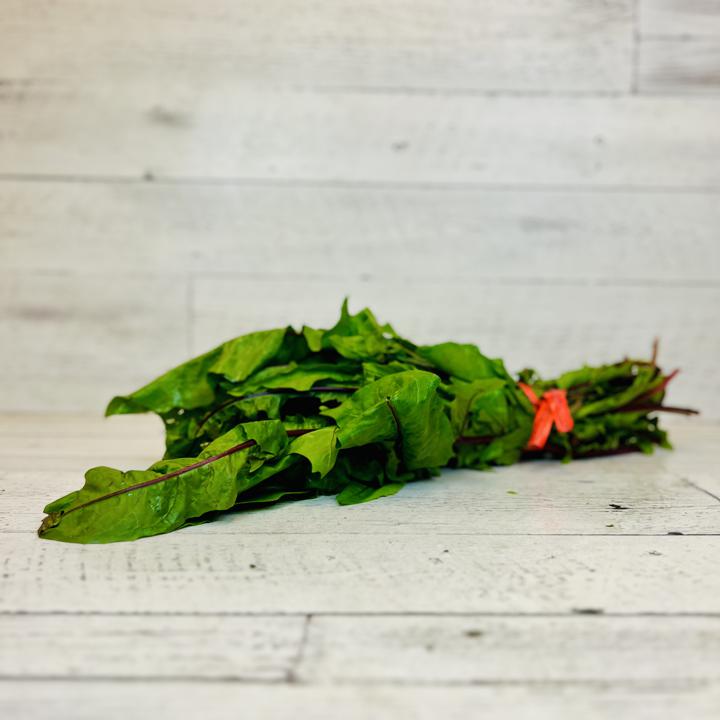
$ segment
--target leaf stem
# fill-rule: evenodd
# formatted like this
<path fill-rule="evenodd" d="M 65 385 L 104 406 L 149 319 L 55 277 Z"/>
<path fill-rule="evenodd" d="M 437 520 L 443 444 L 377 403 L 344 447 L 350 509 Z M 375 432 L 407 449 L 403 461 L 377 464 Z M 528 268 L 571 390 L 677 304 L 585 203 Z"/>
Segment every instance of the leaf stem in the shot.
<path fill-rule="evenodd" d="M 626 413 L 635 412 L 666 412 L 687 415 L 696 415 L 700 414 L 700 411 L 690 408 L 671 406 L 659 404 L 633 404 L 631 403 L 615 410 L 614 412 Z"/>
<path fill-rule="evenodd" d="M 455 444 L 466 445 L 474 445 L 487 444 L 493 441 L 496 438 L 493 436 L 460 436 L 455 440 Z"/>
<path fill-rule="evenodd" d="M 152 479 L 121 488 L 115 491 L 99 496 L 72 508 L 61 514 L 66 515 L 94 504 L 117 496 L 155 485 L 180 476 L 229 456 L 240 451 L 258 445 L 255 440 L 251 439 L 232 447 L 220 453 L 179 469 Z M 319 428 L 311 428 L 307 429 L 292 429 L 285 431 L 289 437 L 297 437 L 313 431 Z"/>
<path fill-rule="evenodd" d="M 402 456 L 403 436 L 402 429 L 397 411 L 389 397 L 384 400 L 385 401 L 385 402 L 391 414 L 397 430 L 397 440 L 396 442 L 398 454 Z"/>

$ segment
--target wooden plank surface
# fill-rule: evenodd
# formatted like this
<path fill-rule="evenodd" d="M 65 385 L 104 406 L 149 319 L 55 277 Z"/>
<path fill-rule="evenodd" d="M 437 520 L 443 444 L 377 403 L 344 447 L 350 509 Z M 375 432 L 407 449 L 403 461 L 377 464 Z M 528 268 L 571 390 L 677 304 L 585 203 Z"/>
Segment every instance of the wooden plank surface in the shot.
<path fill-rule="evenodd" d="M 470 471 L 448 471 L 434 481 L 411 484 L 393 499 L 349 509 L 338 506 L 333 498 L 306 500 L 301 505 L 287 504 L 270 509 L 243 513 L 184 531 L 194 535 L 278 535 L 278 542 L 291 542 L 294 534 L 382 535 L 386 534 L 411 535 L 422 533 L 449 535 L 665 535 L 669 532 L 681 532 L 685 535 L 720 533 L 720 506 L 716 500 L 689 484 L 687 480 L 712 489 L 705 477 L 689 470 L 685 479 L 662 470 L 663 460 L 641 458 L 624 469 L 619 461 L 559 468 L 553 465 L 537 470 L 529 466 L 480 474 Z M 35 533 L 42 518 L 42 508 L 50 501 L 83 485 L 83 471 L 94 464 L 112 465 L 113 455 L 98 455 L 84 460 L 86 466 L 74 471 L 26 471 L 0 472 L 0 485 L 5 512 L 0 518 L 0 532 Z"/>
<path fill-rule="evenodd" d="M 368 613 L 401 612 L 562 612 L 585 608 L 634 613 L 720 613 L 720 578 L 715 571 L 720 536 L 558 536 L 544 540 L 536 536 L 416 535 L 395 533 L 366 535 L 309 534 L 283 535 L 253 533 L 243 536 L 181 532 L 129 545 L 75 546 L 43 541 L 28 533 L 4 534 L 2 611 L 52 612 L 276 613 L 339 612 Z"/>
<path fill-rule="evenodd" d="M 14 182 L 5 181 L 0 196 L 0 260 L 4 272 L 95 272 L 162 273 L 237 272 L 261 280 L 267 277 L 389 278 L 401 274 L 434 281 L 467 278 L 576 282 L 592 281 L 720 283 L 720 243 L 716 242 L 720 218 L 720 194 L 711 192 L 590 192 L 581 190 L 527 191 L 497 188 L 409 188 L 283 185 L 208 186 L 203 184 Z M 56 252 L 58 228 L 63 228 L 63 252 Z"/>
<path fill-rule="evenodd" d="M 144 384 L 148 377 L 147 367 L 153 367 L 152 374 L 159 374 L 183 359 L 188 353 L 187 286 L 183 279 L 147 275 L 119 276 L 111 273 L 76 276 L 63 273 L 33 274 L 9 273 L 3 275 L 0 285 L 0 369 L 4 407 L 38 410 L 60 404 L 73 409 L 87 409 L 88 405 L 99 412 L 111 396 L 119 378 L 133 378 L 132 385 Z"/>
<path fill-rule="evenodd" d="M 7 348 L 0 362 L 5 385 L 0 406 L 5 409 L 40 410 L 51 406 L 101 412 L 112 395 L 132 391 L 173 366 L 229 338 L 262 328 L 305 323 L 327 328 L 335 322 L 342 297 L 349 296 L 355 310 L 369 304 L 383 321 L 390 320 L 399 332 L 420 343 L 453 340 L 478 344 L 485 353 L 503 358 L 511 372 L 530 365 L 549 375 L 586 363 L 614 362 L 624 355 L 646 357 L 654 337 L 662 338 L 662 364 L 684 370 L 671 389 L 672 402 L 698 407 L 710 418 L 718 417 L 719 381 L 714 362 L 720 348 L 720 337 L 712 331 L 720 308 L 720 289 L 714 284 L 615 284 L 492 278 L 476 279 L 469 266 L 454 283 L 431 280 L 432 260 L 417 259 L 412 266 L 416 271 L 397 269 L 391 279 L 387 268 L 368 278 L 306 276 L 252 278 L 244 274 L 204 274 L 194 278 L 192 290 L 185 275 L 168 276 L 98 273 L 93 275 L 39 274 L 8 274 L 0 292 L 0 341 Z M 717 273 L 709 263 L 708 274 Z"/>
<path fill-rule="evenodd" d="M 294 663 L 303 635 L 305 620 L 301 617 L 234 617 L 230 618 L 202 617 L 132 617 L 77 616 L 69 620 L 67 616 L 0 615 L 0 681 L 11 679 L 103 678 L 126 679 L 205 679 L 268 682 L 285 680 Z"/>
<path fill-rule="evenodd" d="M 243 513 L 182 531 L 187 534 L 245 536 L 253 534 L 278 536 L 278 542 L 292 542 L 292 535 L 460 535 L 663 535 L 675 531 L 687 535 L 720 533 L 720 501 L 712 495 L 718 488 L 706 468 L 716 447 L 719 425 L 692 420 L 670 423 L 670 434 L 676 448 L 674 452 L 659 451 L 653 455 L 598 459 L 566 465 L 555 463 L 529 463 L 485 473 L 470 471 L 447 471 L 439 478 L 409 485 L 391 499 L 352 507 L 338 507 L 333 497 L 280 505 L 271 509 Z M 84 470 L 93 465 L 119 465 L 124 469 L 145 467 L 162 454 L 160 423 L 149 417 L 118 417 L 104 422 L 98 418 L 68 418 L 61 428 L 50 418 L 41 431 L 39 421 L 15 422 L 16 415 L 0 417 L 0 491 L 4 512 L 0 516 L 0 532 L 35 533 L 42 516 L 41 509 L 50 501 L 81 486 Z"/>
<path fill-rule="evenodd" d="M 59 88 L 30 86 L 21 92 L 0 87 L 0 175 L 26 175 L 154 177 L 408 183 L 481 183 L 550 186 L 715 187 L 720 184 L 720 167 L 715 160 L 720 149 L 720 126 L 715 122 L 720 106 L 720 98 L 696 98 L 693 103 L 673 97 L 597 97 L 553 98 L 414 95 L 381 95 L 341 92 L 330 94 L 249 91 L 240 95 L 221 83 L 208 86 L 199 100 L 194 92 L 198 85 L 161 87 L 140 81 L 120 94 L 112 85 L 75 85 Z"/>
<path fill-rule="evenodd" d="M 686 36 L 720 36 L 720 11 L 716 0 L 639 0 L 639 10 L 638 15 L 640 32 L 645 35 Z"/>
<path fill-rule="evenodd" d="M 498 686 L 425 687 L 382 684 L 346 686 L 260 685 L 231 683 L 95 682 L 56 682 L 8 683 L 0 694 L 0 710 L 7 717 L 29 720 L 97 720 L 98 714 L 109 720 L 123 720 L 137 711 L 138 705 L 156 720 L 174 720 L 179 716 L 191 718 L 207 718 L 210 707 L 214 720 L 231 720 L 251 708 L 253 717 L 277 720 L 294 720 L 299 717 L 317 720 L 335 720 L 339 711 L 346 720 L 395 720 L 400 717 L 434 720 L 439 717 L 456 720 L 479 716 L 517 720 L 552 720 L 581 717 L 588 720 L 666 720 L 673 717 L 691 717 L 695 720 L 716 720 L 720 699 L 717 689 L 705 687 L 677 692 L 662 686 L 643 692 L 614 687 Z"/>
<path fill-rule="evenodd" d="M 146 467 L 163 455 L 164 449 L 164 432 L 162 421 L 154 415 L 123 415 L 104 418 L 100 412 L 93 415 L 39 415 L 31 413 L 0 414 L 0 471 L 9 481 L 8 472 L 19 471 L 19 477 L 28 472 L 47 471 L 47 478 L 37 477 L 37 483 L 25 488 L 32 493 L 33 487 L 50 489 L 66 482 L 68 473 L 75 478 L 87 468 L 88 463 L 131 467 Z M 20 480 L 19 489 L 23 487 Z"/>
<path fill-rule="evenodd" d="M 371 619 L 321 616 L 311 619 L 302 663 L 297 668 L 297 676 L 308 681 L 428 683 L 531 682 L 581 683 L 608 682 L 627 684 L 666 683 L 670 687 L 716 682 L 720 679 L 720 667 L 713 663 L 720 658 L 720 617 L 665 618 L 663 623 L 649 617 L 566 617 L 500 618 L 468 615 L 463 617 L 375 617 Z"/>
<path fill-rule="evenodd" d="M 648 38 L 642 40 L 639 56 L 639 90 L 645 93 L 672 93 L 676 95 L 695 93 L 720 93 L 720 34 L 714 37 L 702 38 L 672 37 Z"/>
<path fill-rule="evenodd" d="M 720 672 L 711 660 L 720 658 L 720 617 L 668 617 L 661 623 L 651 617 L 495 617 L 480 615 L 440 617 L 434 615 L 353 617 L 313 616 L 191 617 L 87 616 L 41 615 L 6 616 L 0 616 L 0 682 L 15 678 L 42 680 L 72 678 L 129 680 L 142 678 L 259 682 L 293 680 L 304 683 L 388 683 L 428 685 L 523 682 L 527 683 L 590 684 L 609 683 L 645 687 L 652 684 L 689 688 L 718 681 Z"/>
<path fill-rule="evenodd" d="M 253 0 L 239 4 L 228 0 L 207 0 L 201 12 L 191 0 L 162 0 L 149 5 L 139 0 L 123 2 L 72 0 L 55 9 L 35 0 L 6 0 L 3 7 L 8 18 L 0 60 L 8 79 L 57 83 L 73 77 L 96 84 L 111 76 L 117 86 L 149 74 L 163 83 L 183 81 L 204 85 L 207 78 L 253 86 L 303 86 L 325 90 L 336 88 L 384 89 L 509 90 L 611 91 L 628 89 L 630 75 L 632 6 L 631 0 L 613 0 L 601 4 L 567 0 L 507 2 L 488 0 L 480 4 L 462 0 L 444 4 L 429 0 L 364 0 L 357 2 L 318 0 L 310 5 L 273 0 Z"/>
<path fill-rule="evenodd" d="M 347 706 L 347 717 L 466 717 L 479 711 L 503 718 L 617 717 L 622 718 L 713 717 L 720 705 L 720 585 L 715 568 L 720 539 L 720 504 L 714 467 L 719 427 L 715 422 L 673 421 L 677 452 L 572 463 L 532 463 L 491 473 L 450 473 L 433 481 L 413 484 L 396 497 L 344 509 L 326 499 L 283 506 L 132 543 L 88 547 L 41 541 L 32 532 L 41 503 L 76 484 L 77 474 L 36 469 L 45 462 L 80 461 L 84 446 L 131 457 L 158 445 L 160 427 L 149 417 L 122 417 L 103 422 L 83 416 L 0 415 L 0 563 L 0 714 L 21 718 L 127 717 L 127 697 L 160 719 L 182 713 L 185 717 L 251 706 L 253 718 L 284 718 L 289 711 L 318 719 Z M 22 456 L 25 466 L 7 467 Z"/>

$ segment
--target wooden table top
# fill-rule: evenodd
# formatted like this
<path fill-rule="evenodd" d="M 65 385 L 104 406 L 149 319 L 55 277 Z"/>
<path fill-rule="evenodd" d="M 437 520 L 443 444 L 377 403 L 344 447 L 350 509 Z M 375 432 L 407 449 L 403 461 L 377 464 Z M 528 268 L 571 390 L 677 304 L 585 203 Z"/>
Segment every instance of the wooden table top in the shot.
<path fill-rule="evenodd" d="M 0 716 L 7 718 L 124 718 L 142 709 L 142 717 L 283 718 L 463 718 L 484 716 L 516 718 L 716 718 L 720 705 L 720 475 L 717 469 L 720 424 L 680 419 L 671 425 L 676 451 L 571 463 L 535 462 L 489 472 L 447 471 L 437 478 L 409 485 L 399 495 L 360 506 L 338 507 L 333 498 L 283 504 L 267 510 L 230 514 L 213 523 L 131 543 L 84 547 L 39 540 L 35 534 L 45 502 L 80 485 L 83 470 L 98 463 L 142 468 L 160 453 L 162 429 L 153 418 L 1 415 L 0 424 Z"/>

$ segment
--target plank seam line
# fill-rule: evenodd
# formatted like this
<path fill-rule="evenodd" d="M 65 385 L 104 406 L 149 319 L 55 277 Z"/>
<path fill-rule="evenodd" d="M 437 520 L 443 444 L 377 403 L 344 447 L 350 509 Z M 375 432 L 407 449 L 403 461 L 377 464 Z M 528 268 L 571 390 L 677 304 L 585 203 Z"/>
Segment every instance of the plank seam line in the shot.
<path fill-rule="evenodd" d="M 434 286 L 457 285 L 479 285 L 505 287 L 588 287 L 671 288 L 690 290 L 714 289 L 720 286 L 720 279 L 708 278 L 685 279 L 681 278 L 651 278 L 585 277 L 581 276 L 572 278 L 566 276 L 524 277 L 495 277 L 479 275 L 473 277 L 460 275 L 448 276 L 435 274 L 431 276 L 416 274 L 411 276 L 400 273 L 371 275 L 336 272 L 331 274 L 311 273 L 254 273 L 245 271 L 219 270 L 196 270 L 196 280 L 210 277 L 231 278 L 240 277 L 272 282 L 280 278 L 289 282 L 305 282 L 308 278 L 318 280 L 336 281 L 341 278 L 358 281 L 368 285 L 393 281 L 420 281 Z"/>
<path fill-rule="evenodd" d="M 395 85 L 391 86 L 371 85 L 334 85 L 329 84 L 312 86 L 292 85 L 271 87 L 275 94 L 286 94 L 330 96 L 343 94 L 365 96 L 396 96 L 405 95 L 413 97 L 488 98 L 486 99 L 503 98 L 564 100 L 581 99 L 623 99 L 629 96 L 628 89 L 580 89 L 576 90 L 566 89 L 525 89 L 505 87 L 485 88 L 460 87 L 444 88 L 419 85 Z"/>
<path fill-rule="evenodd" d="M 625 87 L 618 89 L 603 88 L 569 89 L 538 89 L 503 86 L 489 87 L 437 87 L 421 85 L 360 85 L 344 84 L 307 85 L 286 83 L 264 86 L 264 90 L 276 96 L 332 97 L 337 95 L 387 97 L 406 96 L 424 98 L 452 98 L 552 100 L 620 100 L 632 97 L 632 93 Z M 0 78 L 0 91 L 5 91 L 8 100 L 15 101 L 17 90 L 27 89 L 37 98 L 44 99 L 44 95 L 52 86 L 51 80 L 43 86 L 43 80 Z M 639 42 L 661 40 L 691 42 L 714 41 L 717 36 L 686 33 L 670 34 L 636 32 Z M 260 86 L 253 86 L 248 88 L 251 94 L 258 94 Z M 667 96 L 674 99 L 678 98 L 677 94 L 668 91 Z M 637 31 L 630 22 L 630 32 Z"/>
<path fill-rule="evenodd" d="M 331 273 L 310 272 L 306 273 L 286 272 L 254 272 L 239 270 L 206 269 L 187 273 L 181 270 L 163 272 L 164 277 L 174 277 L 184 280 L 191 274 L 194 281 L 212 278 L 223 279 L 249 279 L 261 285 L 267 282 L 305 283 L 309 280 L 324 282 L 351 281 L 368 285 L 388 283 L 392 280 L 406 282 L 421 282 L 441 288 L 448 285 L 473 286 L 480 284 L 490 287 L 548 287 L 647 288 L 695 290 L 699 291 L 720 288 L 720 279 L 708 278 L 633 278 L 578 276 L 573 277 L 548 275 L 543 277 L 503 277 L 482 275 L 472 276 L 435 274 L 431 275 L 375 274 L 336 271 Z M 0 270 L 0 277 L 12 275 L 39 279 L 52 278 L 80 278 L 110 274 L 110 270 L 85 271 L 74 268 L 52 270 L 40 269 L 20 269 L 15 272 Z M 129 269 L 112 271 L 112 277 L 141 278 L 158 276 L 154 271 Z M 73 455 L 66 454 L 57 456 L 47 455 L 42 457 L 77 457 Z M 22 454 L 15 451 L 4 455 L 16 457 Z M 91 379 L 103 379 L 101 375 Z M 190 319 L 196 321 L 193 313 Z"/>
<path fill-rule="evenodd" d="M 284 83 L 265 85 L 265 90 L 275 95 L 282 95 L 329 97 L 337 95 L 387 97 L 405 96 L 427 98 L 459 98 L 498 99 L 508 98 L 550 100 L 597 99 L 609 99 L 613 100 L 627 98 L 629 94 L 626 88 L 617 89 L 603 88 L 569 89 L 536 89 L 505 86 L 487 87 L 437 87 L 422 85 L 369 85 L 338 84 L 308 85 Z M 51 80 L 45 85 L 40 81 L 24 81 L 11 78 L 0 78 L 0 91 L 5 91 L 9 100 L 15 100 L 17 92 L 22 89 L 29 93 L 35 98 L 43 99 L 52 87 Z M 249 86 L 249 94 L 257 94 L 259 86 Z"/>
<path fill-rule="evenodd" d="M 585 622 L 590 622 L 605 618 L 609 619 L 658 618 L 684 618 L 720 619 L 720 612 L 666 611 L 608 611 L 597 613 L 585 613 L 581 611 L 531 612 L 505 611 L 328 611 L 193 611 L 146 611 L 42 610 L 38 611 L 20 610 L 0 610 L 0 617 L 26 617 L 30 618 L 43 617 L 178 617 L 182 618 L 207 617 L 268 618 L 291 617 L 307 618 L 302 633 L 309 632 L 310 624 L 308 618 L 365 618 L 369 619 L 407 617 L 420 618 L 506 618 L 529 619 L 581 619 Z"/>
<path fill-rule="evenodd" d="M 383 685 L 407 687 L 461 687 L 465 686 L 512 687 L 575 687 L 620 688 L 627 690 L 645 691 L 658 688 L 682 691 L 695 690 L 719 687 L 714 677 L 698 678 L 683 678 L 623 679 L 612 680 L 596 678 L 570 679 L 547 678 L 503 679 L 499 678 L 439 679 L 412 680 L 404 678 L 380 677 L 376 678 L 334 678 L 331 686 L 376 686 Z M 237 676 L 203 677 L 188 675 L 149 676 L 145 675 L 116 676 L 112 675 L 77 676 L 49 675 L 0 675 L 0 683 L 15 682 L 122 683 L 135 683 L 140 682 L 156 684 L 169 683 L 262 685 L 267 686 L 291 685 L 309 687 L 326 687 L 328 683 L 308 681 L 307 680 L 290 683 L 282 679 L 268 679 Z"/>
<path fill-rule="evenodd" d="M 0 174 L 0 182 L 28 182 L 93 184 L 170 185 L 178 186 L 187 185 L 268 187 L 286 188 L 305 187 L 339 189 L 402 189 L 459 191 L 464 190 L 481 190 L 499 192 L 509 192 L 621 193 L 720 194 L 720 185 L 663 185 L 627 184 L 517 183 L 508 182 L 498 183 L 463 181 L 447 181 L 357 180 L 295 178 L 172 176 L 155 176 L 151 182 L 141 175 L 93 175 L 54 173 L 29 173 L 9 172 Z"/>
<path fill-rule="evenodd" d="M 681 538 L 720 537 L 720 532 L 682 532 L 681 536 L 672 531 L 661 533 L 607 533 L 603 532 L 593 533 L 560 533 L 492 532 L 477 531 L 469 532 L 448 532 L 432 530 L 432 537 L 465 537 L 469 538 L 482 537 L 549 537 L 620 538 L 636 537 L 647 538 L 671 538 L 676 541 Z M 340 537 L 345 536 L 361 536 L 377 538 L 390 538 L 394 539 L 419 537 L 428 538 L 428 534 L 419 530 L 403 533 L 394 533 L 390 531 L 369 533 L 365 531 L 300 531 L 296 532 L 280 531 L 251 531 L 241 530 L 237 532 L 212 532 L 194 531 L 190 533 L 185 533 L 182 537 L 219 537 L 230 538 L 246 535 L 262 537 L 267 536 L 297 537 L 314 536 Z M 37 530 L 19 530 L 1 529 L 0 535 L 17 536 L 33 536 L 37 534 Z M 706 506 L 690 505 L 692 506 L 677 506 L 697 509 Z M 666 510 L 671 508 L 656 508 Z"/>
<path fill-rule="evenodd" d="M 293 684 L 302 682 L 298 674 L 304 660 L 309 638 L 311 621 L 313 616 L 311 612 L 305 615 L 297 650 L 291 661 L 285 678 L 287 683 Z"/>

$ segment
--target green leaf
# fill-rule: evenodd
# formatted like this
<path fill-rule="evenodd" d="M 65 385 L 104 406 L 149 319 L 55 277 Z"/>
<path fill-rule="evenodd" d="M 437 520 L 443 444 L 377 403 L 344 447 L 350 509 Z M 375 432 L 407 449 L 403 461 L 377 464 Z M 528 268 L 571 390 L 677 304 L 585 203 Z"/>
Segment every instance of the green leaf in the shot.
<path fill-rule="evenodd" d="M 338 504 L 343 505 L 347 505 L 358 504 L 393 495 L 403 488 L 405 483 L 397 482 L 384 485 L 380 487 L 371 487 L 358 483 L 353 482 L 346 487 L 337 497 Z"/>
<path fill-rule="evenodd" d="M 508 403 L 506 397 L 507 383 L 503 380 L 493 378 L 469 382 L 457 381 L 448 386 L 454 397 L 451 407 L 451 419 L 456 436 L 470 429 L 476 434 L 488 434 L 501 432 L 507 429 L 510 420 Z"/>
<path fill-rule="evenodd" d="M 212 511 L 224 510 L 233 506 L 239 494 L 259 482 L 254 474 L 266 461 L 282 452 L 287 444 L 287 436 L 280 422 L 270 421 L 242 425 L 220 437 L 196 458 L 162 460 L 145 471 L 121 471 L 106 467 L 93 468 L 86 473 L 84 488 L 46 506 L 48 515 L 42 523 L 39 533 L 41 537 L 69 542 L 96 543 L 130 540 L 166 532 L 182 527 L 187 521 Z M 233 450 L 253 440 L 252 447 Z"/>
<path fill-rule="evenodd" d="M 112 399 L 107 408 L 106 415 L 152 411 L 161 414 L 177 409 L 187 410 L 210 405 L 216 399 L 216 390 L 219 377 L 232 382 L 242 381 L 272 361 L 284 363 L 291 359 L 302 357 L 307 352 L 305 342 L 290 328 L 256 332 L 233 339 L 208 352 L 173 369 L 128 396 L 119 396 Z"/>
<path fill-rule="evenodd" d="M 211 380 L 210 371 L 220 355 L 220 349 L 216 348 L 173 369 L 128 396 L 117 396 L 112 399 L 106 409 L 106 416 L 118 414 L 153 412 L 164 413 L 176 408 L 189 409 L 209 405 L 215 398 L 214 384 Z"/>
<path fill-rule="evenodd" d="M 431 362 L 434 367 L 446 374 L 467 381 L 497 378 L 512 381 L 501 360 L 485 357 L 475 345 L 447 342 L 431 346 L 419 347 L 417 351 L 421 356 Z"/>
<path fill-rule="evenodd" d="M 327 427 L 306 434 L 293 439 L 288 449 L 288 453 L 301 456 L 309 461 L 311 472 L 322 478 L 330 472 L 335 464 L 338 452 L 337 439 L 337 429 L 333 427 Z"/>
<path fill-rule="evenodd" d="M 362 377 L 360 366 L 356 363 L 344 362 L 337 362 L 331 363 L 312 359 L 297 363 L 292 363 L 284 365 L 273 365 L 254 374 L 245 382 L 234 386 L 228 392 L 232 395 L 243 395 L 267 389 L 284 389 L 302 391 L 308 391 L 315 385 L 337 384 L 351 387 L 361 381 Z"/>
<path fill-rule="evenodd" d="M 307 343 L 309 350 L 314 353 L 320 352 L 322 349 L 322 342 L 325 331 L 305 326 L 302 329 L 302 333 Z"/>
<path fill-rule="evenodd" d="M 259 492 L 255 493 L 249 491 L 240 498 L 236 503 L 233 509 L 243 509 L 248 506 L 261 505 L 269 505 L 277 502 L 281 500 L 296 500 L 307 499 L 316 495 L 312 491 L 281 488 L 276 487 L 264 489 L 258 488 Z"/>
<path fill-rule="evenodd" d="M 322 350 L 333 350 L 343 357 L 351 360 L 384 362 L 396 359 L 406 359 L 413 356 L 413 344 L 399 338 L 390 325 L 380 325 L 371 311 L 366 308 L 353 315 L 348 310 L 347 298 L 342 305 L 340 318 L 334 327 L 325 332 L 322 338 Z"/>
<path fill-rule="evenodd" d="M 454 436 L 441 399 L 438 394 L 439 378 L 434 374 L 418 370 L 414 370 L 388 375 L 363 387 L 339 407 L 323 413 L 335 419 L 338 425 L 338 440 L 341 448 L 350 448 L 375 442 L 393 439 L 397 441 L 400 454 L 407 469 L 442 466 L 452 457 Z"/>

